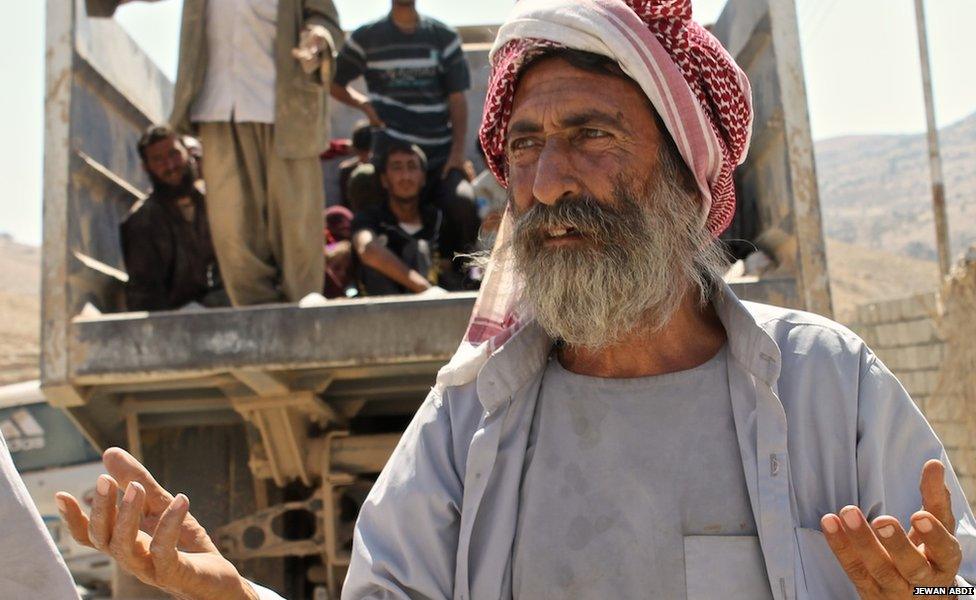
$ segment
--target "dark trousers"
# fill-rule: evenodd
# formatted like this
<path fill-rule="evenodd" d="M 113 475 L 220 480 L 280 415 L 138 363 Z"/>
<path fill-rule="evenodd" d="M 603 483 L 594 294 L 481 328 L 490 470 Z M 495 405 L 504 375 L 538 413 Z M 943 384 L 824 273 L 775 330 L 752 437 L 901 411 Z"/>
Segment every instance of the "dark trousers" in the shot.
<path fill-rule="evenodd" d="M 441 236 L 441 247 L 453 252 L 468 253 L 475 251 L 481 222 L 479 217 L 473 188 L 460 170 L 452 170 L 442 180 L 440 168 L 427 172 L 427 185 L 424 191 L 424 198 L 438 207 L 444 216 L 447 226 Z M 448 255 L 443 258 L 454 258 Z"/>

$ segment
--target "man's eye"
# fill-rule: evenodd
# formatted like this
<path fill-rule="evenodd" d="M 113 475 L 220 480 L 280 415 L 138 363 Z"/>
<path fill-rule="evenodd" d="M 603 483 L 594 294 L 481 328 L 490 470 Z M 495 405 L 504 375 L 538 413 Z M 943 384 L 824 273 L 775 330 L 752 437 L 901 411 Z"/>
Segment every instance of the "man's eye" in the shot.
<path fill-rule="evenodd" d="M 510 144 L 510 148 L 514 151 L 527 149 L 533 147 L 535 144 L 535 140 L 532 138 L 519 138 L 514 140 Z"/>
<path fill-rule="evenodd" d="M 582 138 L 589 139 L 599 139 L 611 136 L 609 133 L 603 130 L 590 128 L 584 128 L 579 131 Z"/>

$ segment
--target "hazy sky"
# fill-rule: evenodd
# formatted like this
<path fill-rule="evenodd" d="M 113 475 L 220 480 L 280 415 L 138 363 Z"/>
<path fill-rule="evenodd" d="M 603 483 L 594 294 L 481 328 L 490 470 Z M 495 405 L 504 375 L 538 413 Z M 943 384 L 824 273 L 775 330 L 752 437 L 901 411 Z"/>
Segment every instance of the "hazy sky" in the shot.
<path fill-rule="evenodd" d="M 814 139 L 857 133 L 917 133 L 925 128 L 912 0 L 797 0 Z M 40 243 L 43 139 L 44 0 L 4 0 L 4 19 L 0 21 L 0 77 L 6 83 L 0 98 L 0 125 L 5 143 L 0 145 L 0 181 L 6 191 L 0 197 L 0 232 L 12 233 L 17 240 L 34 244 Z M 976 111 L 976 72 L 971 61 L 976 54 L 976 38 L 971 31 L 976 19 L 976 3 L 972 0 L 930 0 L 926 2 L 938 120 L 943 126 Z M 171 78 L 175 73 L 181 0 L 164 0 L 153 3 L 134 2 L 121 8 L 116 17 Z M 419 0 L 419 9 L 453 25 L 497 23 L 502 20 L 513 0 Z M 350 29 L 383 13 L 389 5 L 388 0 L 336 0 L 344 28 Z M 706 22 L 716 19 L 726 0 L 693 0 L 696 19 Z"/>

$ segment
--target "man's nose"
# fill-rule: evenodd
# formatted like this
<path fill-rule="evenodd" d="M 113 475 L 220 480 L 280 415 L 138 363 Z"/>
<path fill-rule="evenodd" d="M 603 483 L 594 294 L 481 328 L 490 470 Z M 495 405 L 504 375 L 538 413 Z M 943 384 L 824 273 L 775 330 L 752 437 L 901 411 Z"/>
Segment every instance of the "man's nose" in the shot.
<path fill-rule="evenodd" d="M 533 185 L 533 195 L 536 201 L 548 205 L 553 205 L 565 197 L 579 195 L 582 190 L 578 176 L 571 164 L 569 142 L 557 138 L 550 138 L 546 142 L 539 155 Z"/>

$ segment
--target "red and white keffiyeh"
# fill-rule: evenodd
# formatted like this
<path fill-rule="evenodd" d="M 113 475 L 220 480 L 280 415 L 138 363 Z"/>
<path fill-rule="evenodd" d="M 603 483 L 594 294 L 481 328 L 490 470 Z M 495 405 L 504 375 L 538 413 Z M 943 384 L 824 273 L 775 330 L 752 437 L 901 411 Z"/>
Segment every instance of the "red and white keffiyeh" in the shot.
<path fill-rule="evenodd" d="M 522 69 L 547 48 L 571 48 L 610 57 L 641 87 L 658 113 L 700 188 L 704 225 L 716 238 L 730 224 L 736 207 L 732 171 L 744 161 L 749 146 L 753 115 L 749 79 L 710 32 L 692 20 L 691 0 L 519 0 L 500 29 L 490 55 L 492 70 L 479 136 L 491 171 L 507 188 L 504 147 L 514 94 Z M 512 268 L 508 248 L 513 216 L 507 210 L 496 239 L 495 249 L 466 333 L 457 354 L 438 374 L 438 386 L 459 385 L 473 380 L 490 354 L 512 336 L 532 315 L 520 314 L 516 304 L 520 282 Z"/>

